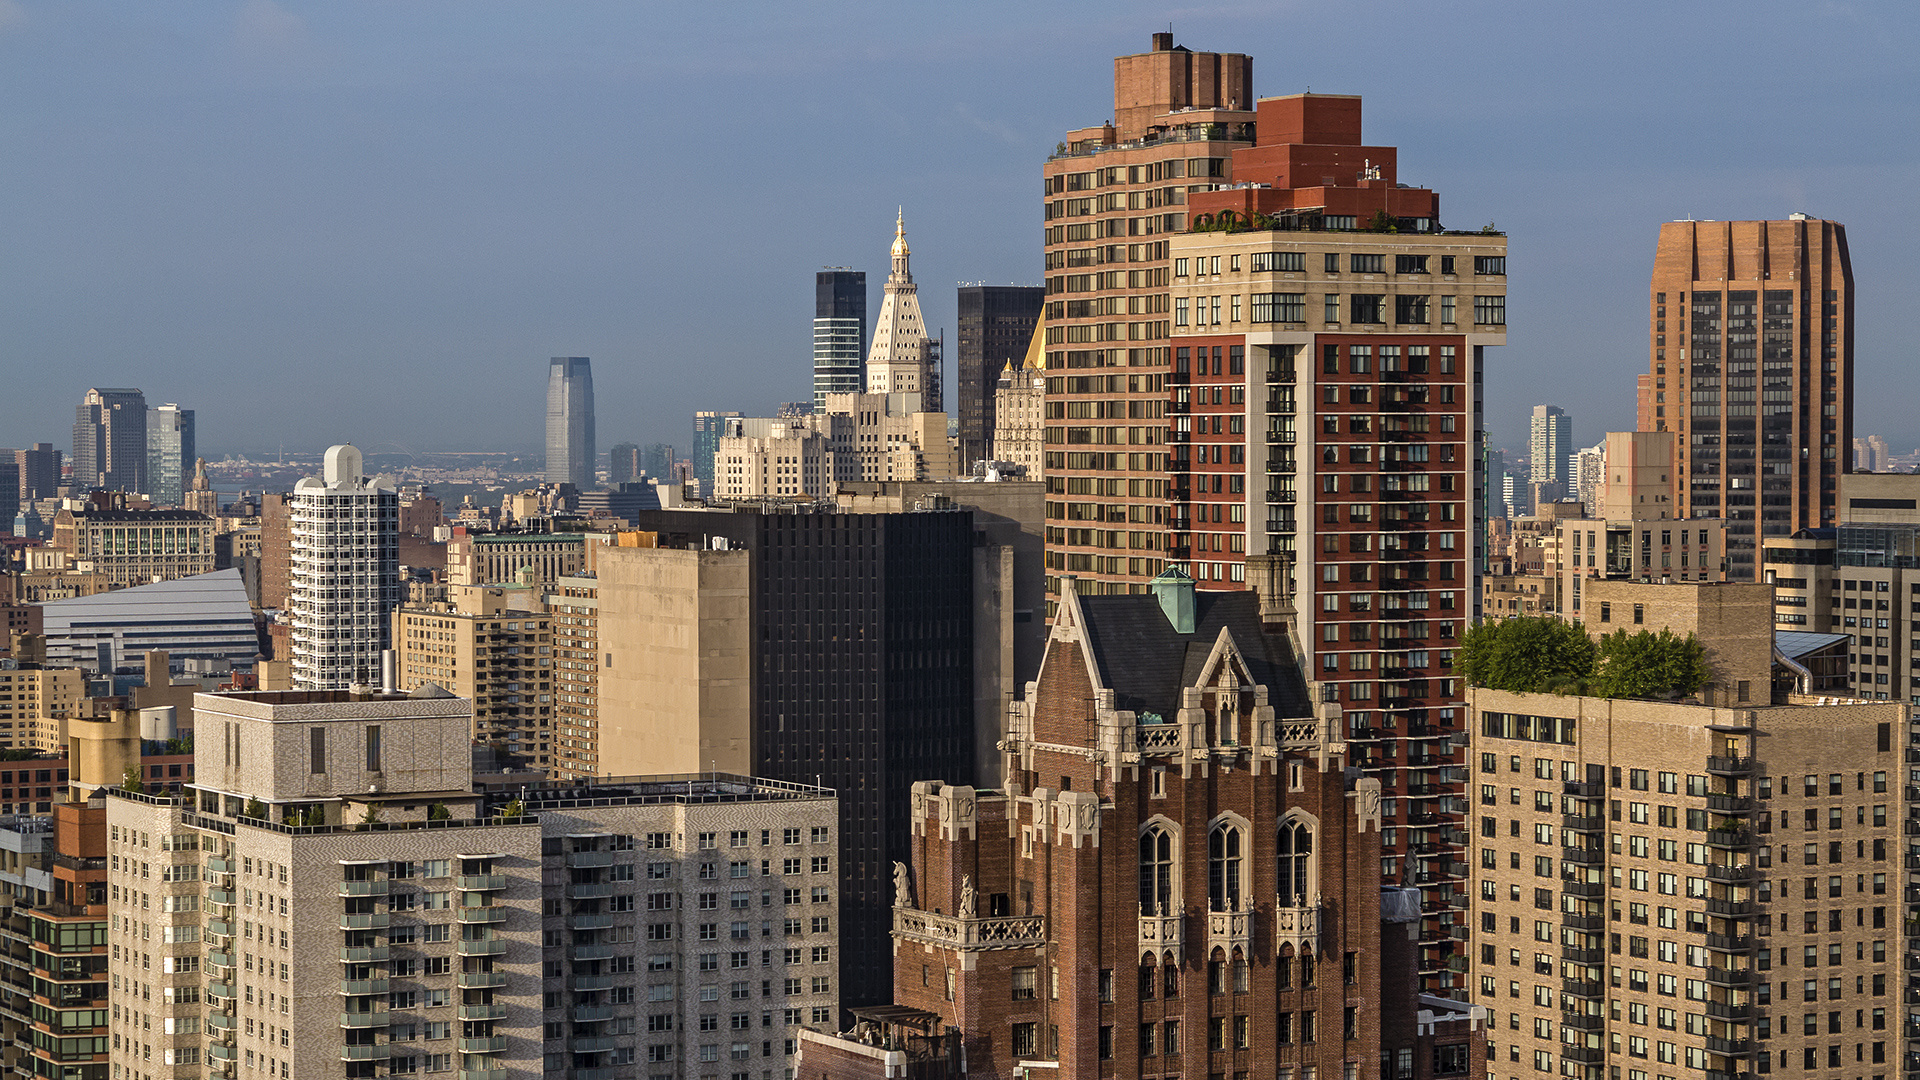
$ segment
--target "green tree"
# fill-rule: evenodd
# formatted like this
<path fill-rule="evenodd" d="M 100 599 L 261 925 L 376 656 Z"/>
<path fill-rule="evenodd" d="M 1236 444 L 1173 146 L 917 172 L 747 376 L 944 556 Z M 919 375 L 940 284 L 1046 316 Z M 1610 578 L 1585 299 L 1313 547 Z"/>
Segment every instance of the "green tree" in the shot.
<path fill-rule="evenodd" d="M 1514 692 L 1582 693 L 1595 668 L 1597 647 L 1579 626 L 1548 617 L 1520 617 L 1497 622 L 1481 622 L 1469 629 L 1461 641 L 1456 663 L 1461 676 L 1474 686 Z"/>
<path fill-rule="evenodd" d="M 522 800 L 516 798 L 507 803 L 501 810 L 499 815 L 502 819 L 514 820 L 524 816 L 524 804 Z"/>
<path fill-rule="evenodd" d="M 122 790 L 133 793 L 142 793 L 146 790 L 142 777 L 142 767 L 137 764 L 130 764 L 125 767 L 123 775 Z"/>
<path fill-rule="evenodd" d="M 1367 231 L 1385 233 L 1394 233 L 1398 232 L 1397 220 L 1383 209 L 1377 211 L 1367 225 Z"/>
<path fill-rule="evenodd" d="M 380 823 L 381 819 L 379 811 L 377 807 L 371 803 L 367 805 L 361 821 L 362 824 L 369 826 Z"/>
<path fill-rule="evenodd" d="M 1593 681 L 1593 692 L 1601 696 L 1617 698 L 1649 698 L 1682 697 L 1695 693 L 1711 676 L 1702 645 L 1692 633 L 1682 638 L 1663 628 L 1657 634 L 1644 630 L 1637 633 L 1621 630 L 1604 636 L 1599 643 L 1599 665 Z"/>
<path fill-rule="evenodd" d="M 263 821 L 267 819 L 267 809 L 263 802 L 255 798 L 249 798 L 242 811 L 242 817 Z"/>
<path fill-rule="evenodd" d="M 427 813 L 427 820 L 432 821 L 451 819 L 450 809 L 443 803 L 435 802 L 429 805 Z"/>

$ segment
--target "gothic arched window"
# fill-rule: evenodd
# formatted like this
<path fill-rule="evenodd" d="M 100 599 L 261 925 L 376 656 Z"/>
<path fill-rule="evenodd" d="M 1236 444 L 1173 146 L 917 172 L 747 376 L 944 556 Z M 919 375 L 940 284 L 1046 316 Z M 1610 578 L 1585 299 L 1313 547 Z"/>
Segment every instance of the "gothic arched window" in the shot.
<path fill-rule="evenodd" d="M 1167 829 L 1156 824 L 1148 827 L 1140 836 L 1140 902 L 1142 914 L 1151 915 L 1168 913 L 1172 907 L 1174 870 L 1173 838 Z"/>
<path fill-rule="evenodd" d="M 1243 840 L 1241 830 L 1232 824 L 1223 823 L 1214 827 L 1209 834 L 1209 906 L 1212 911 L 1241 911 L 1243 868 Z"/>
<path fill-rule="evenodd" d="M 1281 824 L 1278 839 L 1278 877 L 1277 886 L 1278 902 L 1283 906 L 1296 906 L 1296 897 L 1303 899 L 1299 903 L 1310 902 L 1315 890 L 1312 879 L 1313 829 L 1310 823 L 1297 819 L 1288 819 Z"/>

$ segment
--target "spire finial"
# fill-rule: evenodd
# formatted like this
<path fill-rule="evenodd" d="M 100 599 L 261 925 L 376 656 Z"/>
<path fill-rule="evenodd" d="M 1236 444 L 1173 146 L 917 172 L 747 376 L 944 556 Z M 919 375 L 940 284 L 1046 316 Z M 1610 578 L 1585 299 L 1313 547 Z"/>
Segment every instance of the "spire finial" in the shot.
<path fill-rule="evenodd" d="M 896 222 L 896 238 L 893 245 L 891 254 L 894 259 L 899 259 L 909 254 L 909 249 L 905 239 L 904 224 L 904 212 L 902 206 L 898 212 Z"/>

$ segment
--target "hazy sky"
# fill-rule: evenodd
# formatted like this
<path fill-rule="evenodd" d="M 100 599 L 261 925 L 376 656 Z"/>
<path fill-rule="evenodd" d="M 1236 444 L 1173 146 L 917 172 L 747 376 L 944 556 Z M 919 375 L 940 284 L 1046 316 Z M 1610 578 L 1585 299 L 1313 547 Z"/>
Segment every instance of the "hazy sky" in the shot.
<path fill-rule="evenodd" d="M 1252 53 L 1259 95 L 1313 90 L 1364 95 L 1368 141 L 1399 146 L 1401 181 L 1438 189 L 1448 227 L 1496 224 L 1510 234 L 1510 342 L 1490 362 L 1488 420 L 1497 444 L 1522 444 L 1528 407 L 1550 401 L 1571 411 L 1581 444 L 1633 424 L 1633 375 L 1645 369 L 1646 282 L 1659 222 L 1676 218 L 1767 218 L 1803 211 L 1848 225 L 1858 291 L 1857 432 L 1886 434 L 1899 451 L 1920 444 L 1919 375 L 1889 316 L 1919 296 L 1920 8 L 1909 2 L 1283 3 L 749 3 L 252 0 L 153 4 L 0 0 L 0 445 L 69 441 L 73 407 L 88 385 L 129 385 L 196 409 L 204 452 L 286 448 L 532 449 L 539 444 L 547 356 L 593 357 L 601 450 L 619 440 L 688 442 L 689 414 L 700 407 L 760 411 L 809 396 L 812 272 L 825 263 L 866 269 L 877 306 L 896 205 L 904 205 L 927 317 L 953 339 L 956 282 L 1035 283 L 1041 278 L 1040 165 L 1063 132 L 1110 116 L 1112 56 L 1141 50 L 1169 23 L 1186 47 Z"/>

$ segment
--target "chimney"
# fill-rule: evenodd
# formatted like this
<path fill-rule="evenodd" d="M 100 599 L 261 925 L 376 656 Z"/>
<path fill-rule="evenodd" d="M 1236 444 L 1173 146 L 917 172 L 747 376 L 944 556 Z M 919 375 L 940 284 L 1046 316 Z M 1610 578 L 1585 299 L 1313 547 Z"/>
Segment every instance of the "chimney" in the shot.
<path fill-rule="evenodd" d="M 1195 630 L 1195 589 L 1193 580 L 1177 568 L 1170 568 L 1152 580 L 1149 586 L 1163 613 L 1177 634 L 1192 634 Z"/>

